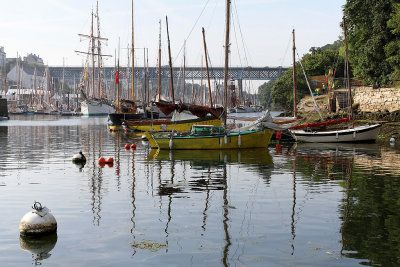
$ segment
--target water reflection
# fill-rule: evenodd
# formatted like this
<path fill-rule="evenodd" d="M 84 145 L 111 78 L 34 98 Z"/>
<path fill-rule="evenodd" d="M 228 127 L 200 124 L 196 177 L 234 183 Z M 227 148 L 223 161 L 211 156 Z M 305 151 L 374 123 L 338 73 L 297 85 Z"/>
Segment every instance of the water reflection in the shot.
<path fill-rule="evenodd" d="M 388 147 L 381 147 L 376 144 L 334 144 L 328 145 L 302 144 L 291 148 L 295 156 L 296 166 L 295 170 L 302 174 L 304 178 L 314 183 L 329 183 L 334 179 L 343 189 L 343 197 L 340 203 L 338 211 L 342 222 L 340 227 L 341 241 L 340 255 L 347 257 L 362 260 L 358 263 L 365 265 L 400 266 L 400 256 L 398 252 L 400 248 L 400 202 L 396 200 L 400 199 L 400 156 L 399 152 Z"/>
<path fill-rule="evenodd" d="M 273 161 L 268 149 L 266 148 L 257 148 L 259 149 L 239 150 L 169 150 L 152 150 L 148 157 L 148 160 L 157 159 L 155 160 L 173 162 L 178 161 L 182 163 L 182 164 L 189 163 L 191 169 L 200 171 L 201 175 L 197 177 L 196 176 L 192 176 L 195 180 L 191 179 L 190 184 L 192 186 L 192 190 L 203 190 L 205 186 L 215 186 L 215 188 L 213 189 L 222 190 L 222 187 L 218 186 L 223 175 L 221 167 L 228 165 L 241 166 L 245 166 L 249 170 L 261 175 L 264 179 L 265 183 L 269 183 L 273 166 Z M 218 168 L 212 172 L 212 179 L 210 179 L 209 174 L 210 171 L 203 171 L 212 168 Z"/>
<path fill-rule="evenodd" d="M 55 233 L 53 234 L 39 237 L 35 237 L 23 236 L 21 235 L 19 240 L 21 249 L 22 249 L 32 254 L 33 262 L 34 265 L 42 265 L 42 261 L 49 258 L 51 256 L 50 252 L 55 246 L 57 242 L 57 234 Z"/>
<path fill-rule="evenodd" d="M 4 153 L 0 166 L 0 187 L 4 202 L 0 201 L 3 222 L 0 226 L 0 248 L 3 265 L 27 265 L 31 260 L 27 253 L 21 251 L 12 224 L 20 219 L 20 210 L 26 200 L 42 199 L 51 205 L 60 223 L 58 245 L 50 252 L 40 254 L 31 252 L 38 263 L 53 263 L 57 265 L 109 265 L 128 266 L 141 261 L 142 265 L 247 266 L 289 266 L 293 265 L 316 266 L 332 265 L 353 266 L 360 262 L 367 265 L 400 266 L 399 258 L 400 162 L 398 150 L 373 144 L 361 145 L 340 144 L 326 145 L 300 144 L 296 146 L 284 145 L 267 149 L 218 151 L 155 151 L 136 137 L 132 139 L 123 133 L 110 133 L 104 124 L 84 124 L 82 119 L 73 123 L 68 120 L 47 125 L 43 122 L 28 121 L 29 125 L 16 125 L 0 128 L 0 147 Z M 88 161 L 81 172 L 71 163 L 71 157 L 81 149 Z M 114 157 L 114 168 L 100 167 L 97 160 L 101 157 Z M 124 147 L 128 142 L 137 144 L 137 150 L 126 151 Z M 48 261 L 43 259 L 53 254 Z"/>
<path fill-rule="evenodd" d="M 248 171 L 260 176 L 267 184 L 270 180 L 273 167 L 273 161 L 268 149 L 257 149 L 253 150 L 193 150 L 189 151 L 181 150 L 166 151 L 162 150 L 152 150 L 147 158 L 148 163 L 158 167 L 157 173 L 158 183 L 157 193 L 160 197 L 160 213 L 162 208 L 162 198 L 167 197 L 167 217 L 164 229 L 165 236 L 166 252 L 168 252 L 169 237 L 171 233 L 169 228 L 174 218 L 174 200 L 189 198 L 194 197 L 191 192 L 204 194 L 202 207 L 201 236 L 207 235 L 207 221 L 210 216 L 210 207 L 220 203 L 222 212 L 221 216 L 219 220 L 223 231 L 223 243 L 221 249 L 222 253 L 220 261 L 221 265 L 225 266 L 229 266 L 232 259 L 230 258 L 232 242 L 232 234 L 230 233 L 232 220 L 230 216 L 230 210 L 235 209 L 230 203 L 228 177 L 230 176 L 228 170 L 232 166 L 241 166 Z M 215 200 L 215 192 L 221 192 L 221 201 Z M 213 216 L 215 216 L 215 211 L 211 211 Z"/>

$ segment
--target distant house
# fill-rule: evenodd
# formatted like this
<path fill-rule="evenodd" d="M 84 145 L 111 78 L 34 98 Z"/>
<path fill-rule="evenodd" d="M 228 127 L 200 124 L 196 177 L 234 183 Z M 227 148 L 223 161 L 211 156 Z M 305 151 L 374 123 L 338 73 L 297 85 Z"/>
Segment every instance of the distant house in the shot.
<path fill-rule="evenodd" d="M 35 67 L 30 66 L 26 64 L 22 64 L 24 65 L 21 65 L 19 71 L 18 70 L 16 65 L 15 64 L 7 74 L 7 79 L 17 85 L 18 75 L 22 81 L 23 81 L 21 87 L 22 88 L 34 88 L 35 80 Z M 45 80 L 44 73 L 44 68 L 42 65 L 41 67 L 37 66 L 36 69 L 36 87 L 40 87 Z"/>
<path fill-rule="evenodd" d="M 38 55 L 32 54 L 28 54 L 27 56 L 23 58 L 23 61 L 29 64 L 32 63 L 36 64 L 37 65 L 44 65 L 43 59 L 41 59 Z"/>

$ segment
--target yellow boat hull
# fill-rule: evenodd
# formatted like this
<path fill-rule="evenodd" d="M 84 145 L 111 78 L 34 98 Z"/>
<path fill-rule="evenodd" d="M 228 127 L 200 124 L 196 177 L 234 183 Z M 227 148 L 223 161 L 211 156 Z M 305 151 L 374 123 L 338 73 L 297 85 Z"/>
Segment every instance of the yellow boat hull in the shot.
<path fill-rule="evenodd" d="M 154 132 L 186 132 L 190 131 L 192 125 L 196 124 L 197 125 L 206 125 L 221 126 L 222 124 L 221 120 L 219 119 L 211 119 L 209 120 L 197 120 L 178 122 L 171 122 L 163 124 L 145 125 L 128 125 L 128 128 L 136 131 L 140 131 L 147 132 L 147 131 Z"/>
<path fill-rule="evenodd" d="M 206 165 L 217 165 L 222 162 L 229 163 L 242 163 L 254 165 L 260 165 L 265 166 L 273 164 L 272 158 L 269 152 L 268 148 L 253 148 L 255 149 L 240 150 L 236 149 L 214 150 L 160 150 L 152 149 L 147 159 L 150 160 L 158 159 L 156 160 L 169 161 L 173 160 L 186 161 L 191 162 L 192 166 L 199 166 L 203 167 Z"/>
<path fill-rule="evenodd" d="M 118 131 L 123 130 L 123 127 L 119 125 L 110 125 L 109 128 L 110 131 Z"/>
<path fill-rule="evenodd" d="M 150 143 L 152 148 L 158 148 L 162 150 L 167 149 L 199 149 L 203 150 L 216 149 L 239 149 L 254 148 L 264 148 L 268 146 L 273 133 L 273 129 L 263 129 L 265 130 L 252 131 L 248 131 L 240 133 L 231 133 L 226 135 L 204 136 L 182 136 L 170 138 L 168 137 L 160 137 L 154 136 L 147 132 L 145 134 Z"/>

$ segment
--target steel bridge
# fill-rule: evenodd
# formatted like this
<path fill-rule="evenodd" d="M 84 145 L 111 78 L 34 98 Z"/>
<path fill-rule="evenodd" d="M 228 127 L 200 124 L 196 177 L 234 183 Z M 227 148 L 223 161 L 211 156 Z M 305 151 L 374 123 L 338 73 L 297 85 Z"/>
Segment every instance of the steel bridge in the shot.
<path fill-rule="evenodd" d="M 240 80 L 277 80 L 288 68 L 286 67 L 231 67 L 228 74 L 229 79 Z M 82 67 L 49 67 L 51 77 L 62 80 L 64 73 L 64 79 L 66 83 L 70 83 L 74 81 L 74 79 L 78 80 L 82 77 L 83 69 Z M 194 80 L 207 79 L 207 76 L 205 68 L 195 67 L 187 67 L 185 70 L 185 76 L 187 80 L 196 79 Z M 217 67 L 215 68 L 210 68 L 209 71 L 211 80 L 223 80 L 224 76 L 224 67 Z M 103 76 L 105 81 L 110 81 L 114 79 L 116 70 L 114 67 L 103 67 Z M 148 67 L 147 71 L 149 79 L 158 79 L 158 68 L 154 67 Z M 183 75 L 183 68 L 173 67 L 173 79 L 181 79 Z M 168 66 L 163 66 L 161 69 L 161 79 L 170 79 L 170 71 Z M 135 79 L 143 79 L 144 75 L 144 67 L 135 67 Z M 127 67 L 120 67 L 120 77 L 125 78 L 132 75 L 131 69 L 127 70 Z M 88 73 L 92 72 L 89 68 Z M 94 76 L 97 77 L 97 71 Z"/>

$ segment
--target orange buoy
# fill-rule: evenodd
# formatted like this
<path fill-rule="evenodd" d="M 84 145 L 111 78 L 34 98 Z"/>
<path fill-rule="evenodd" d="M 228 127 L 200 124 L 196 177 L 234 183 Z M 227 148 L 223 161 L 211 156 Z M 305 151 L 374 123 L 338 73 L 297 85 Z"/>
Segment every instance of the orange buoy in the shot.
<path fill-rule="evenodd" d="M 113 164 L 113 162 L 114 162 L 112 157 L 109 157 L 106 161 L 107 164 Z"/>
<path fill-rule="evenodd" d="M 132 149 L 136 149 L 136 144 L 132 144 L 131 147 Z"/>
<path fill-rule="evenodd" d="M 125 147 L 126 150 L 130 150 L 131 146 L 128 144 L 126 144 Z"/>
<path fill-rule="evenodd" d="M 106 162 L 105 158 L 101 157 L 100 157 L 98 161 L 99 164 L 105 164 Z"/>
<path fill-rule="evenodd" d="M 114 167 L 113 166 L 113 162 L 107 162 L 107 166 L 110 168 Z"/>

